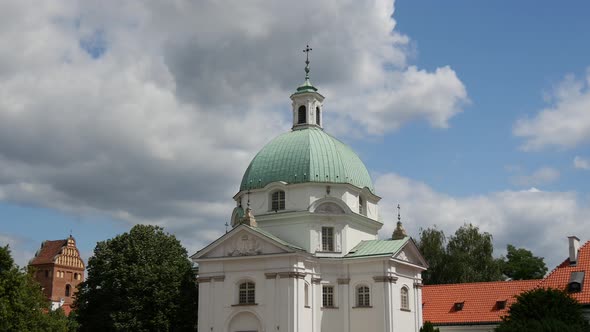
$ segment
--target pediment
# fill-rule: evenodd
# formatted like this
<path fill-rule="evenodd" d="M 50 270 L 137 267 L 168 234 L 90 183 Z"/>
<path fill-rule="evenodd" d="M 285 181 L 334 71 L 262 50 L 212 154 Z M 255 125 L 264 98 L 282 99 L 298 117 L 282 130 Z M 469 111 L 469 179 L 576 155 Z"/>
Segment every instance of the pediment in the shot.
<path fill-rule="evenodd" d="M 252 256 L 284 253 L 293 252 L 294 250 L 277 241 L 273 238 L 257 231 L 247 226 L 242 225 L 237 227 L 192 256 L 193 259 L 210 258 L 217 258 L 247 256 Z"/>
<path fill-rule="evenodd" d="M 406 262 L 418 266 L 427 267 L 427 263 L 412 240 L 410 239 L 402 249 L 394 255 L 394 259 Z"/>

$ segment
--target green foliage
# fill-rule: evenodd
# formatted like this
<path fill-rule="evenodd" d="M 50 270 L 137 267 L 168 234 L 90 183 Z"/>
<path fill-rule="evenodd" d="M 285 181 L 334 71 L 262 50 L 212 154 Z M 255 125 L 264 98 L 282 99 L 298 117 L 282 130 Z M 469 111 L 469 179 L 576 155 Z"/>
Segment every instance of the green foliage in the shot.
<path fill-rule="evenodd" d="M 538 279 L 543 278 L 547 271 L 547 268 L 542 257 L 533 256 L 532 252 L 523 248 L 516 248 L 512 245 L 507 245 L 507 256 L 501 260 L 501 270 L 504 275 L 514 280 Z"/>
<path fill-rule="evenodd" d="M 499 261 L 493 258 L 493 250 L 492 235 L 486 232 L 480 233 L 479 228 L 470 224 L 465 224 L 456 231 L 454 235 L 448 238 L 448 244 L 442 230 L 432 229 L 421 230 L 418 246 L 429 264 L 429 268 L 423 275 L 423 283 L 428 284 L 461 283 L 470 282 L 493 281 L 502 280 L 502 275 L 500 271 Z"/>
<path fill-rule="evenodd" d="M 566 293 L 562 291 L 554 289 L 535 289 L 523 293 L 517 296 L 517 301 L 509 309 L 507 317 L 503 317 L 503 322 L 494 330 L 497 332 L 590 332 L 590 325 L 583 317 L 581 305 Z"/>
<path fill-rule="evenodd" d="M 94 256 L 90 258 L 87 266 L 88 276 L 86 281 L 80 284 L 75 306 L 77 310 L 77 320 L 80 325 L 80 331 L 192 331 L 196 330 L 197 314 L 197 289 L 193 272 L 185 250 L 174 236 L 166 233 L 161 228 L 154 226 L 136 225 L 129 232 L 98 243 L 94 250 Z"/>
<path fill-rule="evenodd" d="M 425 230 L 421 229 L 420 232 L 420 239 L 418 243 L 418 246 L 422 254 L 428 262 L 429 266 L 428 270 L 424 271 L 422 274 L 423 284 L 437 284 L 444 283 L 447 274 L 446 269 L 446 263 L 448 259 L 446 251 L 446 238 L 443 231 L 435 228 L 429 228 Z"/>
<path fill-rule="evenodd" d="M 430 322 L 428 321 L 424 323 L 423 327 L 420 328 L 419 332 L 440 332 L 439 328 L 435 328 L 433 324 Z"/>
<path fill-rule="evenodd" d="M 32 277 L 32 275 L 18 269 L 11 256 L 8 246 L 4 247 L 0 247 L 0 331 L 26 331 L 35 332 L 39 331 L 64 332 L 68 332 L 67 319 L 61 309 L 54 312 L 49 310 L 49 302 L 42 293 L 40 286 Z"/>

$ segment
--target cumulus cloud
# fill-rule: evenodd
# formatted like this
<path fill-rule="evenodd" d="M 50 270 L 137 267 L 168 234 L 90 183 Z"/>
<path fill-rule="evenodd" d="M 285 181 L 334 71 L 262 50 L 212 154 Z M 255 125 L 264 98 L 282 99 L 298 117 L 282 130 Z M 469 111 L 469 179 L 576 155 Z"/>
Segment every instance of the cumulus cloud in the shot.
<path fill-rule="evenodd" d="M 513 130 L 514 135 L 524 138 L 524 142 L 522 146 L 523 150 L 538 150 L 548 147 L 571 148 L 590 140 L 590 104 L 590 67 L 586 73 L 585 80 L 581 80 L 569 75 L 556 87 L 550 96 L 551 105 L 541 110 L 531 118 L 524 118 L 517 121 Z"/>
<path fill-rule="evenodd" d="M 587 217 L 590 213 L 589 205 L 574 192 L 549 192 L 532 188 L 528 190 L 516 191 L 509 190 L 480 195 L 457 197 L 436 191 L 425 183 L 393 174 L 382 174 L 375 181 L 376 189 L 383 198 L 380 204 L 381 215 L 385 224 L 380 236 L 390 236 L 395 226 L 395 215 L 394 206 L 399 202 L 402 208 L 402 219 L 404 226 L 412 236 L 418 236 L 419 228 L 427 228 L 435 225 L 449 236 L 465 223 L 471 223 L 480 227 L 480 231 L 490 232 L 494 236 L 495 255 L 505 254 L 506 245 L 511 244 L 531 250 L 535 255 L 542 256 L 550 269 L 567 257 L 568 253 L 567 235 L 575 235 L 584 241 L 590 240 L 590 232 Z"/>
<path fill-rule="evenodd" d="M 574 168 L 586 170 L 590 170 L 590 160 L 577 156 L 576 155 L 573 161 Z"/>
<path fill-rule="evenodd" d="M 26 266 L 31 258 L 34 257 L 35 252 L 29 249 L 34 248 L 40 244 L 35 244 L 29 239 L 17 235 L 4 233 L 0 233 L 0 246 L 4 247 L 8 245 L 9 249 L 11 252 L 12 257 L 17 265 L 21 268 Z"/>
<path fill-rule="evenodd" d="M 107 4 L 103 1 L 76 2 L 19 0 L 0 2 L 0 200 L 58 209 L 69 213 L 105 215 L 131 223 L 148 222 L 166 226 L 184 239 L 192 251 L 220 234 L 233 206 L 230 197 L 237 191 L 241 175 L 256 151 L 277 134 L 289 128 L 289 95 L 303 80 L 303 48 L 308 42 L 312 47 L 312 79 L 326 98 L 326 117 L 360 135 L 380 135 L 398 128 L 407 121 L 423 120 L 435 127 L 447 127 L 451 118 L 460 112 L 467 99 L 466 89 L 453 70 L 445 65 L 430 72 L 407 64 L 409 37 L 396 32 L 393 1 L 263 2 L 237 2 L 229 6 L 213 1 L 177 1 L 164 3 L 134 0 Z"/>
<path fill-rule="evenodd" d="M 527 175 L 517 175 L 512 178 L 512 183 L 521 186 L 529 187 L 532 186 L 537 186 L 547 184 L 554 182 L 559 179 L 560 175 L 559 171 L 553 168 L 549 167 L 543 167 L 538 169 L 531 174 Z"/>

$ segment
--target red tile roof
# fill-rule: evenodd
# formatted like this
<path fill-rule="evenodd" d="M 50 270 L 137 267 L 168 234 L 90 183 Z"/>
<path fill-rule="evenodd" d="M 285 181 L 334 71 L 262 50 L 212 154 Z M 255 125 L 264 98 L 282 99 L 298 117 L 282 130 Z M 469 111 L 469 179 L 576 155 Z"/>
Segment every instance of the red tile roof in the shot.
<path fill-rule="evenodd" d="M 458 325 L 492 323 L 497 323 L 501 321 L 501 316 L 506 315 L 511 304 L 515 302 L 515 296 L 527 290 L 538 288 L 552 288 L 567 290 L 572 272 L 586 272 L 581 292 L 569 294 L 583 305 L 590 305 L 590 242 L 586 242 L 578 251 L 578 257 L 576 265 L 570 265 L 569 258 L 559 265 L 542 280 L 507 281 L 437 285 L 424 286 L 422 294 L 423 300 L 423 320 L 432 322 L 436 325 Z M 495 305 L 498 300 L 507 300 L 505 309 L 498 310 Z M 454 310 L 454 303 L 465 302 L 462 310 Z"/>
<path fill-rule="evenodd" d="M 539 283 L 538 287 L 543 288 L 554 288 L 567 291 L 567 287 L 570 281 L 571 272 L 585 272 L 584 282 L 583 283 L 581 292 L 570 293 L 570 295 L 580 303 L 586 305 L 590 305 L 590 241 L 584 244 L 578 251 L 577 265 L 570 265 L 569 258 L 559 265 L 546 277 Z"/>
<path fill-rule="evenodd" d="M 44 241 L 40 249 L 36 254 L 34 258 L 30 261 L 29 265 L 36 265 L 53 263 L 55 257 L 61 252 L 62 248 L 67 245 L 67 239 L 62 239 L 64 240 Z"/>
<path fill-rule="evenodd" d="M 538 284 L 540 280 L 526 280 L 522 281 L 507 281 L 487 282 L 456 284 L 432 285 L 424 286 L 422 290 L 423 302 L 423 320 L 432 322 L 437 325 L 455 325 L 474 323 L 496 323 L 501 321 L 501 316 L 506 315 L 508 308 L 515 300 L 515 296 L 524 291 L 532 289 Z M 504 309 L 497 309 L 497 301 L 507 301 Z M 454 304 L 464 302 L 462 310 L 454 310 Z"/>

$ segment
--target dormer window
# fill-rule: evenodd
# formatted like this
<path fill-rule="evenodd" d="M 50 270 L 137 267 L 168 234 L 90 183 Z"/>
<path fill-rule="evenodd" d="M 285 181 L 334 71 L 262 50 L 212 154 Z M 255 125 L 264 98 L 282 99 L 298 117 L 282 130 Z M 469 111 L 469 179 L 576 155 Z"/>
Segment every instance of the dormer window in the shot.
<path fill-rule="evenodd" d="M 496 310 L 502 310 L 506 308 L 507 300 L 500 300 L 496 301 Z"/>
<path fill-rule="evenodd" d="M 577 272 L 571 272 L 570 279 L 567 289 L 569 293 L 581 292 L 583 285 L 584 278 L 585 274 L 582 270 Z"/>
<path fill-rule="evenodd" d="M 464 302 L 457 302 L 455 303 L 454 304 L 454 311 L 460 311 L 462 310 L 464 306 Z"/>
<path fill-rule="evenodd" d="M 273 192 L 271 196 L 271 210 L 274 211 L 285 210 L 285 192 L 281 190 L 280 190 Z"/>
<path fill-rule="evenodd" d="M 298 109 L 298 124 L 304 124 L 307 122 L 306 119 L 306 107 L 303 105 L 301 105 Z"/>

